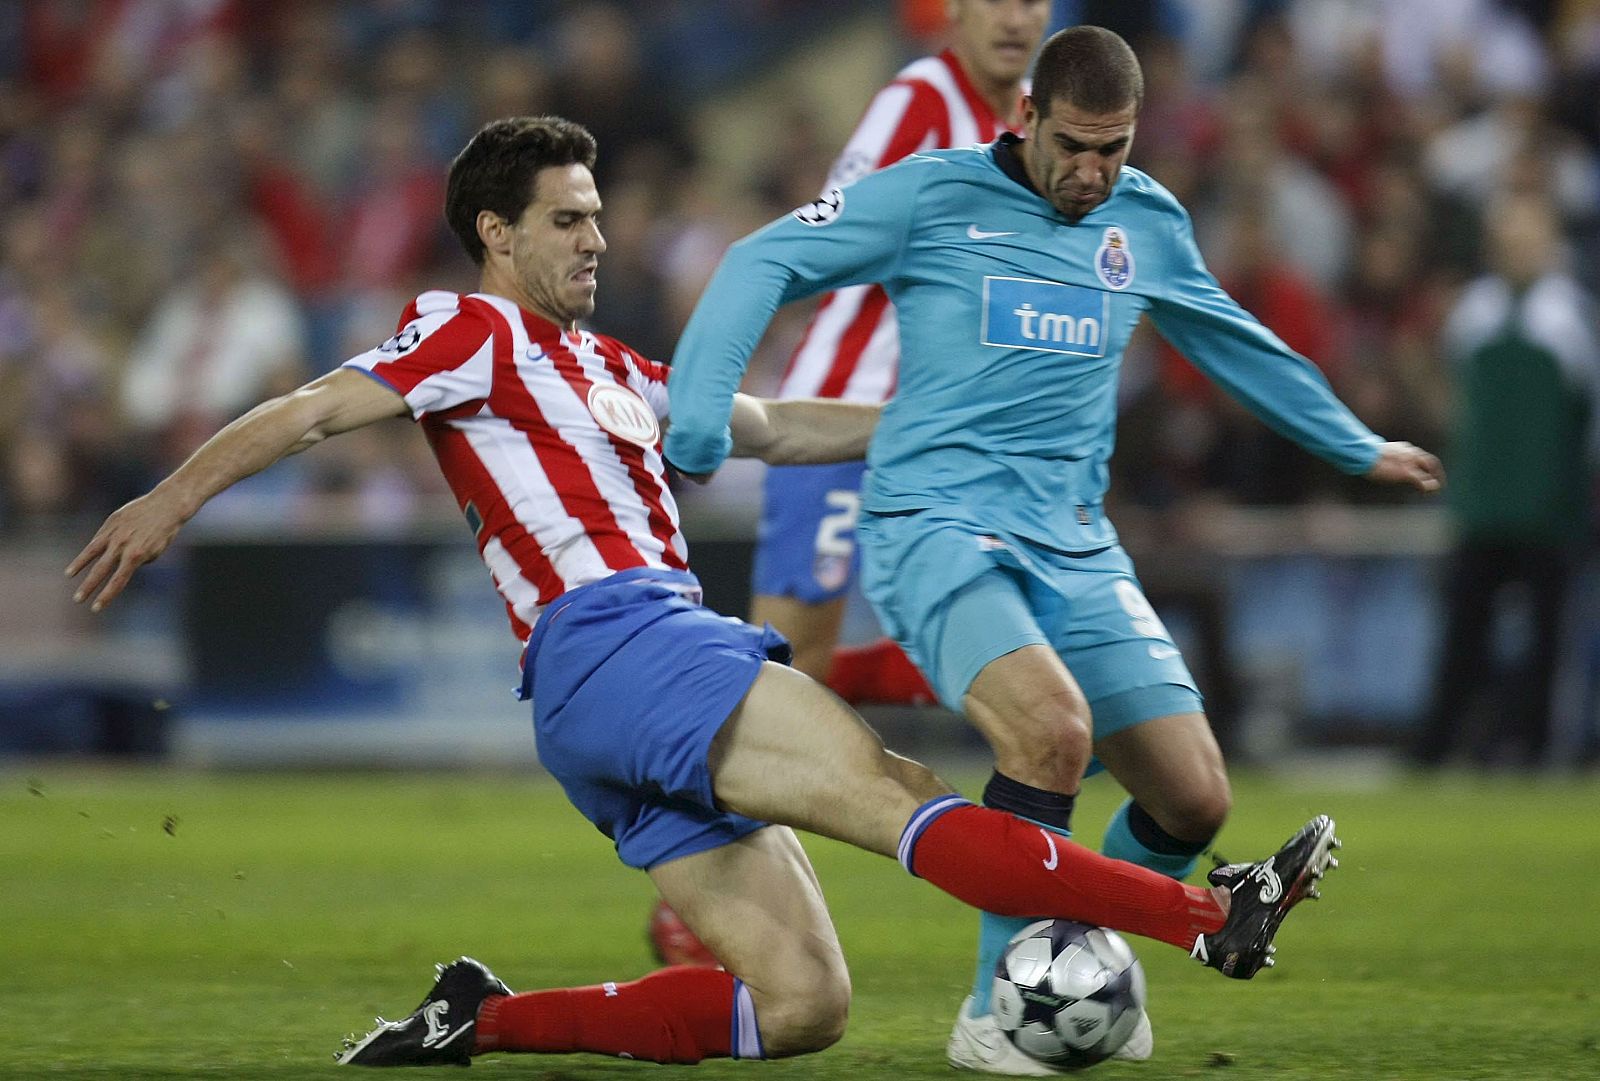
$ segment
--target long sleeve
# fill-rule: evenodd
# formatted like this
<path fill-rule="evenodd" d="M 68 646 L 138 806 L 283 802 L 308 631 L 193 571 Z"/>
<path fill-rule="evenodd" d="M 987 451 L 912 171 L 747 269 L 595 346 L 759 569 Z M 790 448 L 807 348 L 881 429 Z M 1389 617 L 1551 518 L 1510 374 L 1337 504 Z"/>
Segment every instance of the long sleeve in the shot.
<path fill-rule="evenodd" d="M 731 246 L 697 304 L 676 349 L 669 382 L 672 422 L 665 443 L 666 456 L 677 467 L 692 473 L 710 473 L 720 465 L 732 446 L 728 426 L 732 401 L 750 357 L 777 308 L 784 303 L 847 285 L 890 278 L 901 256 L 925 163 L 913 158 L 842 189 L 832 189 L 819 200 L 773 222 Z"/>
<path fill-rule="evenodd" d="M 1364 474 L 1376 461 L 1382 440 L 1362 423 L 1334 394 L 1322 373 L 1244 310 L 1222 289 L 1206 267 L 1194 240 L 1189 217 L 1174 203 L 1175 249 L 1168 279 L 1170 287 L 1152 299 L 1151 317 L 1162 334 L 1211 379 L 1275 431 L 1349 474 Z"/>

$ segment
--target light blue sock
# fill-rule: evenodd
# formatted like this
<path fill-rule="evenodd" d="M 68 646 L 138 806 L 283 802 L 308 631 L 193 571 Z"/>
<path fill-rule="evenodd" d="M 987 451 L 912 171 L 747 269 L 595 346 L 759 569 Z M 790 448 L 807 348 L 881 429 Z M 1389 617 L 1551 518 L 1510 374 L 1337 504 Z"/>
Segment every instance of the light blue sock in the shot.
<path fill-rule="evenodd" d="M 1034 921 L 1028 918 L 999 916 L 988 912 L 980 912 L 980 922 L 977 959 L 972 992 L 973 1005 L 970 1012 L 972 1016 L 982 1016 L 991 1012 L 991 999 L 996 967 L 1007 944 L 1014 935 Z"/>
<path fill-rule="evenodd" d="M 1130 799 L 1122 804 L 1109 823 L 1102 847 L 1103 854 L 1142 866 L 1178 880 L 1186 878 L 1196 866 L 1198 854 L 1173 854 L 1156 852 L 1146 847 L 1135 838 L 1128 823 L 1128 814 L 1134 800 Z M 1014 935 L 1035 919 L 1006 917 L 984 912 L 980 916 L 978 951 L 972 994 L 973 999 L 972 1016 L 980 1016 L 992 1012 L 991 999 L 995 968 L 1007 944 Z M 1054 831 L 1070 837 L 1070 832 Z"/>
<path fill-rule="evenodd" d="M 992 1012 L 991 999 L 995 969 L 1006 946 L 1014 935 L 1041 917 L 1026 918 L 1002 916 L 981 911 L 974 981 L 971 993 L 973 1000 L 971 1016 L 982 1016 Z M 1051 830 L 1058 835 L 1071 838 L 1071 831 Z"/>
<path fill-rule="evenodd" d="M 1101 851 L 1106 856 L 1134 863 L 1181 881 L 1192 872 L 1198 859 L 1198 854 L 1176 854 L 1156 852 L 1148 848 L 1136 839 L 1129 825 L 1128 814 L 1133 802 L 1131 798 L 1124 802 L 1111 819 L 1104 837 Z"/>

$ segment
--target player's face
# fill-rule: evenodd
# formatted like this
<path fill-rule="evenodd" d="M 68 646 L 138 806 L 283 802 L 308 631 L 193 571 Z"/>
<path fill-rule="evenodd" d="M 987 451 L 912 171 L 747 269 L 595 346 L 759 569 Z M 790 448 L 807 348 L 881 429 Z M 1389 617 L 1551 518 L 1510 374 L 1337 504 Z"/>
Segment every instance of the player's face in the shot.
<path fill-rule="evenodd" d="M 513 227 L 511 258 L 518 285 L 538 311 L 566 325 L 589 316 L 595 308 L 598 257 L 608 247 L 597 225 L 601 204 L 590 170 L 581 164 L 544 168 L 535 175 L 534 197 Z"/>
<path fill-rule="evenodd" d="M 984 81 L 999 84 L 1017 84 L 1023 78 L 1040 43 L 1051 15 L 1051 0 L 948 0 L 947 12 L 952 25 L 952 45 L 964 64 Z"/>
<path fill-rule="evenodd" d="M 1024 163 L 1030 180 L 1058 211 L 1074 221 L 1089 213 L 1109 196 L 1130 151 L 1137 120 L 1137 107 L 1132 104 L 1114 113 L 1090 113 L 1058 98 L 1047 116 L 1040 113 L 1032 97 L 1024 97 Z"/>
<path fill-rule="evenodd" d="M 1549 207 L 1539 198 L 1523 194 L 1504 198 L 1497 204 L 1485 223 L 1491 263 L 1494 269 L 1520 288 L 1531 284 L 1548 271 L 1561 240 L 1559 226 Z"/>

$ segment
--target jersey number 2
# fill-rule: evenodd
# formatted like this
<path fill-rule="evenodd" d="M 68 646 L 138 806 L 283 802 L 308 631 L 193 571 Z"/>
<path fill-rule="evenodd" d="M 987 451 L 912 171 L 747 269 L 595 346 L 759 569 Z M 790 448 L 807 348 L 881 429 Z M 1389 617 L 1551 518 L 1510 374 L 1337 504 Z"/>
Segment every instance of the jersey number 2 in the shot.
<path fill-rule="evenodd" d="M 855 545 L 853 534 L 857 523 L 861 501 L 859 492 L 849 489 L 834 489 L 825 494 L 824 501 L 830 510 L 819 522 L 815 543 L 815 553 L 820 556 L 852 557 Z"/>

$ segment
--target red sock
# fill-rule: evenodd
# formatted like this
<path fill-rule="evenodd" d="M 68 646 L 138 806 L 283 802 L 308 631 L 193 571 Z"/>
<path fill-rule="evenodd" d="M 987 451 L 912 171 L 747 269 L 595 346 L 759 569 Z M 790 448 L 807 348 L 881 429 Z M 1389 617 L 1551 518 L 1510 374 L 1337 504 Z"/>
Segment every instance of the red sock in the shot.
<path fill-rule="evenodd" d="M 1189 951 L 1197 935 L 1220 929 L 1225 915 L 1208 889 L 1189 886 L 1143 867 L 1101 855 L 1013 815 L 947 797 L 924 806 L 910 822 L 901 842 L 901 859 L 913 873 L 970 905 L 1003 916 L 1049 916 L 1071 919 L 1157 939 Z"/>
<path fill-rule="evenodd" d="M 895 641 L 884 638 L 862 646 L 839 647 L 834 650 L 827 686 L 846 701 L 853 704 L 921 705 L 935 702 L 938 696 L 923 674 Z"/>
<path fill-rule="evenodd" d="M 707 1057 L 727 1057 L 734 1054 L 735 977 L 719 969 L 675 967 L 661 969 L 633 982 L 531 992 L 486 999 L 478 1012 L 474 1053 L 493 1051 L 562 1053 L 592 1052 L 661 1063 L 694 1064 Z M 739 1057 L 760 1057 L 752 1011 L 740 1028 L 756 1046 L 738 1048 Z"/>

